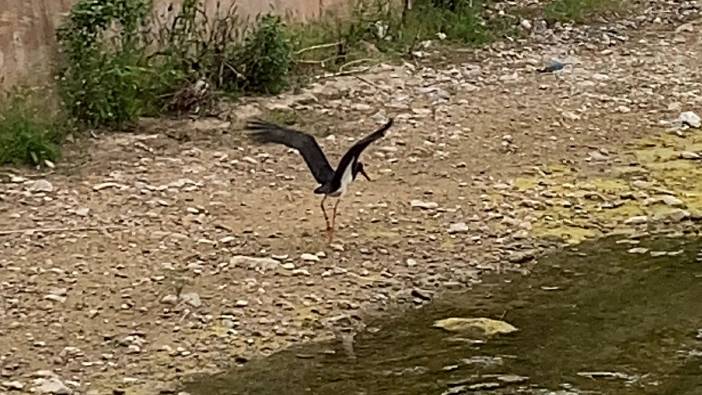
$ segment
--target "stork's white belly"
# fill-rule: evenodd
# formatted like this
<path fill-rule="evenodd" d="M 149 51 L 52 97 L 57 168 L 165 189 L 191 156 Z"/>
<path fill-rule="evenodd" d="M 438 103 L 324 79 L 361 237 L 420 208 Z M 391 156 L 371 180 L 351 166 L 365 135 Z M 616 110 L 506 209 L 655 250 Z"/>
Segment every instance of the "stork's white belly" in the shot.
<path fill-rule="evenodd" d="M 340 183 L 341 184 L 338 190 L 333 192 L 330 196 L 336 197 L 340 196 L 347 192 L 350 185 L 353 181 L 353 172 L 352 174 L 353 162 L 345 169 L 342 175 Z"/>

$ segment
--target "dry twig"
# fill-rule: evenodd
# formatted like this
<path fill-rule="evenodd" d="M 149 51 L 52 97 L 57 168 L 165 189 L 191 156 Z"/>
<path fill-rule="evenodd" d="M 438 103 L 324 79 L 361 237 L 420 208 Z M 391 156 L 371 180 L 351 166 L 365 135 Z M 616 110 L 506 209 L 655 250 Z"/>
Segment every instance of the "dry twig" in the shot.
<path fill-rule="evenodd" d="M 84 227 L 76 227 L 70 228 L 66 227 L 62 228 L 28 228 L 22 229 L 4 230 L 0 230 L 0 236 L 5 236 L 14 234 L 29 233 L 34 233 L 38 232 L 45 233 L 73 232 L 90 231 L 101 231 L 119 229 L 123 229 L 123 227 L 117 226 L 86 226 Z"/>
<path fill-rule="evenodd" d="M 321 49 L 323 49 L 335 47 L 343 43 L 341 42 L 333 42 L 335 43 L 330 43 L 314 45 L 309 47 L 303 48 L 295 52 L 295 55 L 299 55 L 306 52 Z"/>

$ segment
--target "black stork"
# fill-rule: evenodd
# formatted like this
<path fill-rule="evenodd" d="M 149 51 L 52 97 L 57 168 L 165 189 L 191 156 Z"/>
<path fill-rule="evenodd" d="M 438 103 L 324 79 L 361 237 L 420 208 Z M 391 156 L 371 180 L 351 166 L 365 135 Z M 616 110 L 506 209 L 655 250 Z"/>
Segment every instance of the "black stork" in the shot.
<path fill-rule="evenodd" d="M 314 193 L 324 195 L 320 205 L 326 222 L 326 229 L 329 242 L 333 241 L 336 215 L 341 196 L 348 190 L 349 186 L 356 178 L 358 174 L 363 175 L 367 180 L 372 181 L 365 171 L 363 164 L 359 160 L 360 155 L 373 142 L 385 136 L 385 132 L 393 125 L 392 117 L 386 124 L 371 134 L 358 141 L 344 154 L 335 171 L 331 166 L 327 158 L 314 137 L 309 134 L 293 129 L 257 119 L 247 122 L 246 129 L 250 131 L 249 136 L 255 141 L 262 144 L 274 143 L 281 144 L 298 151 L 304 159 L 312 174 L 320 186 L 315 189 Z M 328 196 L 338 198 L 333 208 L 331 223 L 326 212 L 324 204 Z"/>

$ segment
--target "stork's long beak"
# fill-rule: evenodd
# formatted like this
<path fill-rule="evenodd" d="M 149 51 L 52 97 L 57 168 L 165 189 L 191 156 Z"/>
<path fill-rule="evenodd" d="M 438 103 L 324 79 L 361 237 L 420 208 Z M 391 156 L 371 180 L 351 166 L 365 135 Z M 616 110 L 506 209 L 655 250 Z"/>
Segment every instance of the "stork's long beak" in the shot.
<path fill-rule="evenodd" d="M 359 171 L 368 181 L 372 181 L 371 179 L 363 169 L 359 169 L 361 170 Z"/>

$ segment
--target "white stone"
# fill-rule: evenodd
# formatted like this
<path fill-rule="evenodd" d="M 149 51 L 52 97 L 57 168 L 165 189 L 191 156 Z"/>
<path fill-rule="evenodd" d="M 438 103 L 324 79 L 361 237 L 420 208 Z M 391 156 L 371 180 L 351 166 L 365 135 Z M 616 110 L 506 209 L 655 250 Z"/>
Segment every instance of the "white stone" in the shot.
<path fill-rule="evenodd" d="M 468 232 L 469 231 L 469 227 L 463 222 L 458 222 L 460 223 L 455 223 L 450 225 L 448 231 L 449 234 L 464 233 Z"/>
<path fill-rule="evenodd" d="M 693 128 L 699 128 L 702 124 L 702 120 L 699 115 L 691 111 L 687 111 L 680 114 L 678 121 L 683 124 L 689 126 Z"/>
<path fill-rule="evenodd" d="M 637 225 L 644 224 L 648 222 L 648 217 L 646 216 L 633 216 L 635 217 L 631 217 L 624 221 L 624 224 L 631 225 Z"/>
<path fill-rule="evenodd" d="M 49 377 L 47 378 L 39 378 L 34 381 L 34 391 L 41 394 L 64 395 L 70 395 L 73 391 L 64 384 L 59 378 L 55 377 Z"/>
<path fill-rule="evenodd" d="M 201 306 L 202 304 L 199 294 L 198 294 L 194 292 L 189 292 L 191 293 L 186 293 L 181 295 L 180 298 L 186 303 L 196 308 Z"/>
<path fill-rule="evenodd" d="M 278 267 L 279 263 L 277 260 L 271 258 L 249 257 L 251 256 L 236 255 L 231 258 L 229 262 L 231 266 L 238 267 L 247 268 L 252 270 L 259 269 L 272 270 Z"/>
<path fill-rule="evenodd" d="M 307 253 L 303 253 L 300 257 L 303 261 L 314 262 L 319 262 L 320 260 L 320 258 L 316 255 Z"/>
<path fill-rule="evenodd" d="M 669 195 L 663 195 L 660 199 L 663 203 L 669 206 L 676 207 L 680 207 L 684 206 L 684 202 L 681 200 L 673 196 Z"/>
<path fill-rule="evenodd" d="M 419 200 L 411 200 L 410 204 L 412 208 L 429 209 L 435 209 L 439 207 L 438 203 L 432 202 L 426 202 Z"/>
<path fill-rule="evenodd" d="M 166 295 L 161 299 L 161 303 L 166 304 L 174 305 L 177 304 L 178 300 L 178 297 L 175 295 Z"/>
<path fill-rule="evenodd" d="M 52 184 L 49 181 L 41 179 L 43 180 L 37 180 L 33 182 L 29 183 L 28 187 L 27 185 L 27 190 L 31 192 L 53 192 L 54 188 Z"/>

